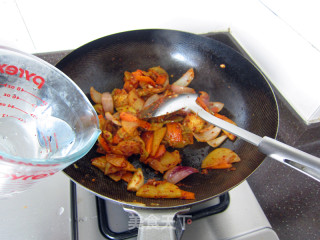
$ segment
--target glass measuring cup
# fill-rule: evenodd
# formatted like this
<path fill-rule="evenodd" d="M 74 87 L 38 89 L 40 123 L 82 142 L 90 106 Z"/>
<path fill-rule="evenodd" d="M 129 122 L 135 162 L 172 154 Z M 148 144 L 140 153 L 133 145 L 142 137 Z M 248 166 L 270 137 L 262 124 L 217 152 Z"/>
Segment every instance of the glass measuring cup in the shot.
<path fill-rule="evenodd" d="M 58 172 L 82 157 L 91 149 L 100 134 L 98 117 L 94 109 L 85 95 L 75 83 L 59 70 L 46 62 L 34 56 L 12 49 L 0 46 L 0 198 L 8 196 L 25 190 L 37 182 Z"/>

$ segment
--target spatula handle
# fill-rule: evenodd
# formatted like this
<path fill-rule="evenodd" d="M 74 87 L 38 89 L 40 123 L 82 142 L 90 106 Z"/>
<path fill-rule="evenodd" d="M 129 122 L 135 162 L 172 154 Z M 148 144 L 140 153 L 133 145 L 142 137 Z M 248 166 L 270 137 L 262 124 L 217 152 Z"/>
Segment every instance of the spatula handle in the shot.
<path fill-rule="evenodd" d="M 259 151 L 267 155 L 272 158 L 281 162 L 313 178 L 318 181 L 320 181 L 320 158 L 316 157 L 292 147 L 269 137 L 261 137 L 250 132 L 246 130 L 217 118 L 213 116 L 200 107 L 196 104 L 195 104 L 188 107 L 192 110 L 205 120 L 223 129 L 230 132 L 252 144 L 258 146 Z"/>
<path fill-rule="evenodd" d="M 270 157 L 294 168 L 315 179 L 316 180 L 320 181 L 320 158 L 314 156 L 292 147 L 276 140 L 265 136 L 262 140 L 258 146 L 259 150 Z"/>

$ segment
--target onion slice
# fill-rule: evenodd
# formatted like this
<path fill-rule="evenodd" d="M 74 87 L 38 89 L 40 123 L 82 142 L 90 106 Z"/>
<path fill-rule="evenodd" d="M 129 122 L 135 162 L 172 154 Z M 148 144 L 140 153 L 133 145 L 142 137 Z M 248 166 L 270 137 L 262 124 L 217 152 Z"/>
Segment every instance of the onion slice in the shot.
<path fill-rule="evenodd" d="M 112 97 L 111 93 L 107 92 L 104 92 L 103 94 L 102 92 L 101 101 L 103 108 L 103 110 L 106 112 L 110 112 L 112 114 L 114 111 L 114 106 Z"/>
<path fill-rule="evenodd" d="M 102 102 L 102 94 L 95 89 L 94 87 L 90 87 L 90 96 L 93 102 L 96 102 L 94 103 L 98 104 Z"/>
<path fill-rule="evenodd" d="M 222 135 L 218 137 L 217 138 L 207 141 L 208 145 L 209 145 L 215 148 L 216 147 L 220 146 L 224 141 L 228 138 L 227 135 Z"/>
<path fill-rule="evenodd" d="M 171 183 L 175 184 L 177 183 L 191 174 L 199 172 L 198 170 L 192 167 L 186 166 L 177 166 L 167 171 L 163 176 L 165 180 Z"/>
<path fill-rule="evenodd" d="M 109 112 L 106 112 L 105 115 L 106 119 L 110 121 L 116 125 L 121 126 L 121 122 L 114 116 Z"/>
<path fill-rule="evenodd" d="M 199 98 L 201 98 L 203 102 L 204 102 L 206 106 L 208 106 L 210 98 L 210 97 L 207 92 L 203 91 L 199 91 L 200 95 Z"/>
<path fill-rule="evenodd" d="M 209 110 L 210 110 L 215 113 L 218 112 L 219 112 L 223 109 L 224 105 L 224 103 L 220 102 L 209 102 L 208 105 Z"/>
<path fill-rule="evenodd" d="M 193 88 L 187 87 L 176 85 L 171 85 L 171 89 L 174 93 L 181 94 L 191 93 L 195 93 L 195 90 Z"/>
<path fill-rule="evenodd" d="M 190 68 L 187 72 L 183 74 L 184 75 L 172 84 L 173 85 L 175 85 L 183 87 L 187 87 L 191 82 L 194 78 L 194 72 L 193 68 Z"/>
<path fill-rule="evenodd" d="M 153 103 L 157 101 L 158 99 L 159 101 L 160 96 L 157 94 L 153 94 L 155 95 L 151 95 L 145 102 L 143 108 L 144 109 L 151 105 Z"/>
<path fill-rule="evenodd" d="M 210 128 L 209 126 L 208 130 L 198 133 L 193 133 L 193 136 L 198 140 L 196 141 L 203 142 L 207 142 L 211 140 L 216 138 L 220 133 L 221 132 L 221 128 L 217 127 Z"/>

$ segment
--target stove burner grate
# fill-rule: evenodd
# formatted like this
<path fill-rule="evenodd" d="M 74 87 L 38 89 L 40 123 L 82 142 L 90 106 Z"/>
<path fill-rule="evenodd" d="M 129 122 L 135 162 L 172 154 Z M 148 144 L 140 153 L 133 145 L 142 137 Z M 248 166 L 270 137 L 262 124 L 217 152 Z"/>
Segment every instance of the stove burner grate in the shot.
<path fill-rule="evenodd" d="M 176 239 L 180 239 L 184 230 L 184 221 L 188 222 L 189 221 L 195 221 L 199 219 L 223 212 L 228 207 L 230 202 L 229 194 L 228 192 L 219 196 L 219 203 L 193 212 L 189 212 L 185 214 L 187 216 L 184 218 L 175 218 L 176 236 L 181 236 Z M 139 230 L 136 228 L 121 232 L 116 232 L 112 231 L 110 227 L 109 227 L 108 214 L 105 202 L 107 200 L 101 199 L 103 198 L 96 197 L 97 208 L 98 220 L 99 228 L 102 235 L 107 239 L 120 240 L 136 237 Z"/>

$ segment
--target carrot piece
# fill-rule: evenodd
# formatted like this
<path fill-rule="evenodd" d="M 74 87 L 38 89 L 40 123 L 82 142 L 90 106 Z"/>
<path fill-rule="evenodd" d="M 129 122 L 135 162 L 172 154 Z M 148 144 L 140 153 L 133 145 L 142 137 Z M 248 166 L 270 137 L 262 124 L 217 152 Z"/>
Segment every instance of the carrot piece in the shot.
<path fill-rule="evenodd" d="M 120 119 L 125 121 L 134 122 L 138 122 L 139 120 L 137 117 L 132 114 L 125 112 L 120 112 Z"/>
<path fill-rule="evenodd" d="M 222 130 L 232 142 L 233 141 L 236 139 L 236 136 L 231 133 L 224 130 Z"/>
<path fill-rule="evenodd" d="M 152 147 L 151 156 L 157 155 L 156 154 L 163 139 L 166 133 L 167 129 L 166 127 L 163 127 L 159 129 L 155 131 L 154 130 L 154 135 Z"/>
<path fill-rule="evenodd" d="M 142 120 L 139 119 L 139 126 L 144 129 L 146 130 L 150 130 L 151 128 L 151 124 L 149 122 Z"/>
<path fill-rule="evenodd" d="M 152 157 L 157 159 L 161 157 L 165 154 L 166 150 L 165 145 L 161 144 L 158 149 L 158 150 L 154 156 L 152 156 Z"/>
<path fill-rule="evenodd" d="M 104 131 L 102 130 L 104 130 L 106 125 L 106 121 L 103 115 L 101 114 L 98 115 L 99 122 L 99 126 L 100 130 Z"/>
<path fill-rule="evenodd" d="M 151 124 L 146 121 L 142 120 L 141 120 L 132 114 L 125 112 L 121 112 L 120 115 L 120 119 L 125 121 L 132 122 L 137 122 L 139 126 L 147 130 L 151 129 Z"/>
<path fill-rule="evenodd" d="M 163 85 L 165 82 L 167 78 L 167 76 L 163 75 L 158 75 L 156 79 L 156 84 Z"/>
<path fill-rule="evenodd" d="M 236 123 L 227 117 L 218 113 L 214 113 L 214 116 L 221 119 L 230 123 L 234 124 Z"/>
<path fill-rule="evenodd" d="M 232 164 L 225 162 L 221 163 L 220 163 L 210 168 L 215 169 L 227 169 L 232 167 Z"/>
<path fill-rule="evenodd" d="M 183 138 L 182 133 L 182 129 L 180 124 L 175 122 L 170 122 L 172 123 L 167 123 L 167 132 L 166 134 L 169 140 L 169 142 L 181 142 Z"/>
<path fill-rule="evenodd" d="M 138 82 L 134 83 L 131 81 L 127 81 L 124 83 L 124 87 L 123 88 L 128 92 L 129 92 L 133 89 L 137 88 L 138 86 Z"/>
<path fill-rule="evenodd" d="M 202 98 L 198 97 L 196 100 L 196 101 L 205 111 L 210 112 L 208 107 L 205 103 Z"/>
<path fill-rule="evenodd" d="M 195 199 L 195 194 L 192 192 L 185 191 L 183 190 L 179 190 L 181 191 L 181 195 L 180 199 L 187 199 L 191 200 Z"/>
<path fill-rule="evenodd" d="M 143 76 L 143 71 L 138 69 L 139 70 L 135 70 L 137 71 L 131 73 L 134 79 L 135 79 L 136 81 L 139 76 Z"/>
<path fill-rule="evenodd" d="M 121 142 L 122 138 L 117 134 L 113 136 L 112 141 L 113 144 L 117 144 Z"/>
<path fill-rule="evenodd" d="M 150 131 L 145 131 L 147 132 L 143 132 L 141 137 L 145 144 L 145 147 L 146 151 L 150 154 L 152 150 L 153 140 L 154 136 L 154 132 Z"/>
<path fill-rule="evenodd" d="M 110 148 L 106 140 L 100 135 L 98 138 L 98 141 L 100 145 L 106 152 L 110 152 L 111 149 Z"/>
<path fill-rule="evenodd" d="M 236 123 L 227 117 L 218 113 L 214 113 L 214 116 L 223 120 L 232 124 L 236 125 Z M 230 140 L 234 141 L 236 138 L 236 136 L 231 133 L 228 132 L 224 130 L 222 130 L 228 137 Z"/>
<path fill-rule="evenodd" d="M 148 76 L 145 76 L 143 71 L 138 69 L 134 72 L 132 72 L 132 75 L 134 79 L 140 83 L 152 84 L 150 85 L 155 86 L 155 83 L 153 79 Z"/>
<path fill-rule="evenodd" d="M 148 69 L 148 72 L 152 74 L 153 76 L 152 78 L 154 79 L 157 85 L 161 85 L 164 86 L 169 79 L 168 80 L 168 75 L 166 71 L 159 66 L 157 67 L 155 67 Z"/>
<path fill-rule="evenodd" d="M 133 89 L 137 88 L 139 83 L 134 77 L 133 74 L 127 71 L 125 71 L 124 76 L 124 82 L 125 82 L 123 87 L 128 93 Z"/>
<path fill-rule="evenodd" d="M 141 82 L 152 85 L 153 86 L 157 85 L 156 84 L 153 79 L 147 76 L 137 76 L 136 79 L 140 82 Z"/>

